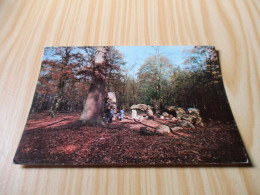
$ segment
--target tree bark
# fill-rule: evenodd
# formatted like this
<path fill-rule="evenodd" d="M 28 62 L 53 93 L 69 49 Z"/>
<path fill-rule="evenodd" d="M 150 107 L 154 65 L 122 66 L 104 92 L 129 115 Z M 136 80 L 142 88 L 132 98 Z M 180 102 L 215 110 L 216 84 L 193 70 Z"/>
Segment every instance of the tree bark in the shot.
<path fill-rule="evenodd" d="M 87 124 L 91 126 L 104 126 L 105 124 L 102 117 L 103 103 L 105 91 L 105 82 L 96 80 L 94 80 L 90 87 L 89 92 L 84 109 L 81 115 L 80 120 L 81 120 L 83 124 Z"/>
<path fill-rule="evenodd" d="M 105 82 L 108 62 L 107 57 L 108 52 L 109 48 L 107 47 L 97 47 L 97 53 L 95 57 L 95 65 L 93 71 L 93 80 L 91 85 L 89 91 L 85 106 L 80 118 L 80 121 L 82 121 L 82 124 L 86 124 L 92 126 L 105 126 L 102 115 L 104 101 L 105 95 Z"/>

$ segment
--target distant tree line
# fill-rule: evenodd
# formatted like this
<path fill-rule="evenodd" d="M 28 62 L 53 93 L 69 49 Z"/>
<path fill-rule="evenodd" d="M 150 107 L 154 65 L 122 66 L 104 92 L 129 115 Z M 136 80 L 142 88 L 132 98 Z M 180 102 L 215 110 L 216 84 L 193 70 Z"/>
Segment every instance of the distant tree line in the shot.
<path fill-rule="evenodd" d="M 229 120 L 233 118 L 225 92 L 220 69 L 220 65 L 217 52 L 214 47 L 204 47 L 196 46 L 189 50 L 185 51 L 187 57 L 181 68 L 172 63 L 167 56 L 158 52 L 154 55 L 146 59 L 145 63 L 140 68 L 138 74 L 138 78 L 135 85 L 138 89 L 137 95 L 138 99 L 134 103 L 140 102 L 148 104 L 154 105 L 156 109 L 162 109 L 167 105 L 172 105 L 187 108 L 195 107 L 199 109 L 204 119 L 210 119 Z"/>

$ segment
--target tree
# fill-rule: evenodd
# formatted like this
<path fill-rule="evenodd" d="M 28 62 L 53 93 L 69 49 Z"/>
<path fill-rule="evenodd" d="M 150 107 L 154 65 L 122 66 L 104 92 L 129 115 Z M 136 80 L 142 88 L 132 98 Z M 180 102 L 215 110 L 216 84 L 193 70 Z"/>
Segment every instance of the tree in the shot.
<path fill-rule="evenodd" d="M 188 73 L 186 88 L 186 91 L 190 91 L 185 95 L 187 96 L 181 99 L 182 103 L 186 103 L 189 102 L 190 106 L 196 107 L 200 109 L 205 118 L 226 118 L 230 119 L 232 116 L 228 102 L 226 96 L 222 79 L 218 57 L 218 54 L 214 47 L 206 46 L 196 46 L 187 51 L 189 55 L 184 63 L 189 67 L 185 68 Z M 173 90 L 177 93 L 181 90 L 178 87 Z M 186 100 L 189 99 L 189 101 Z"/>
<path fill-rule="evenodd" d="M 37 83 L 36 91 L 33 102 L 31 112 L 40 112 L 44 111 L 49 110 L 52 117 L 56 116 L 57 111 L 70 112 L 76 111 L 83 108 L 83 99 L 86 99 L 86 92 L 88 89 L 90 84 L 88 84 L 89 80 L 90 73 L 86 73 L 82 74 L 80 72 L 86 69 L 90 69 L 91 65 L 91 58 L 94 48 L 95 47 L 45 47 L 44 53 L 43 60 L 38 82 Z"/>
<path fill-rule="evenodd" d="M 85 106 L 80 118 L 83 124 L 87 124 L 93 126 L 104 126 L 105 124 L 102 117 L 102 113 L 104 104 L 105 90 L 105 83 L 107 75 L 107 71 L 109 66 L 109 52 L 110 48 L 108 47 L 97 47 L 96 52 L 94 63 L 94 66 L 92 76 L 92 82 L 89 90 L 88 95 Z"/>
<path fill-rule="evenodd" d="M 44 89 L 46 93 L 47 92 L 52 95 L 52 101 L 50 111 L 50 113 L 53 118 L 56 117 L 57 110 L 61 103 L 63 99 L 66 85 L 70 82 L 72 82 L 76 79 L 75 75 L 75 71 L 81 66 L 84 60 L 82 53 L 74 51 L 77 49 L 74 47 L 57 47 L 55 48 L 45 48 L 45 56 L 49 56 L 43 60 L 42 65 L 39 82 L 41 86 L 40 88 Z"/>
<path fill-rule="evenodd" d="M 123 84 L 123 81 L 124 77 L 122 73 L 122 68 L 125 64 L 125 62 L 122 55 L 119 51 L 119 50 L 114 47 L 110 47 L 109 49 L 108 58 L 107 74 L 106 85 L 106 90 L 107 92 L 114 91 L 119 91 Z"/>
<path fill-rule="evenodd" d="M 134 104 L 138 103 L 138 92 L 139 88 L 138 83 L 137 83 L 135 78 L 132 77 L 127 75 L 127 73 L 126 73 L 123 78 L 122 89 L 120 92 L 118 100 L 120 105 L 124 105 L 124 109 L 128 110 Z"/>
<path fill-rule="evenodd" d="M 167 96 L 168 82 L 169 84 L 171 72 L 173 71 L 173 66 L 169 59 L 165 56 L 161 54 L 158 54 L 148 57 L 143 65 L 139 68 L 138 75 L 138 80 L 140 88 L 139 89 L 139 96 L 141 97 L 141 101 L 148 104 L 152 104 L 154 105 L 156 109 L 161 109 L 164 103 L 166 102 L 165 95 Z"/>

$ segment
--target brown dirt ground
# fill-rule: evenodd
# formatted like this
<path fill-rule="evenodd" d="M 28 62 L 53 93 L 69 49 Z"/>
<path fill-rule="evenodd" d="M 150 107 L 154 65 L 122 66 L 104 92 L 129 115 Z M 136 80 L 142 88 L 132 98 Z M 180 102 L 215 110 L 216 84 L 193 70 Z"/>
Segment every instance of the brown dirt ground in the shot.
<path fill-rule="evenodd" d="M 79 113 L 69 114 L 59 113 L 56 118 L 52 118 L 45 112 L 40 114 L 33 114 L 29 117 L 16 154 L 14 160 L 16 164 L 39 165 L 82 165 L 143 166 L 158 166 L 164 165 L 168 166 L 189 165 L 203 165 L 219 163 L 222 164 L 247 163 L 247 157 L 238 131 L 236 125 L 215 123 L 208 124 L 203 128 L 177 130 L 167 136 L 157 136 L 159 135 L 148 136 L 140 135 L 139 131 L 140 127 L 148 125 L 154 127 L 164 124 L 174 128 L 175 124 L 169 120 L 159 119 L 152 120 L 146 119 L 141 123 L 131 120 L 128 116 L 122 121 L 114 120 L 112 124 L 107 124 L 107 127 L 92 127 L 75 125 L 80 115 Z"/>

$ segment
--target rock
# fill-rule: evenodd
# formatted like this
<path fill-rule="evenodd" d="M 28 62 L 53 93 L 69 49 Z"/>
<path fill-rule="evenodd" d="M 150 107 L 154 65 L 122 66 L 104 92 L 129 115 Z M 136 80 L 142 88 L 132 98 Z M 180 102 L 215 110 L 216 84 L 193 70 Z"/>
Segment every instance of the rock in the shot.
<path fill-rule="evenodd" d="M 148 118 L 153 119 L 154 119 L 154 115 L 152 110 L 150 108 L 149 110 L 148 108 L 147 113 Z"/>
<path fill-rule="evenodd" d="M 191 122 L 184 120 L 180 120 L 182 121 L 177 121 L 177 124 L 181 126 L 182 127 L 188 128 L 195 129 L 194 125 L 190 123 Z"/>
<path fill-rule="evenodd" d="M 158 110 L 157 108 L 155 111 L 156 114 L 159 114 L 160 112 L 159 108 Z"/>
<path fill-rule="evenodd" d="M 150 110 L 154 109 L 153 108 L 153 106 L 149 105 L 147 105 L 147 109 Z"/>
<path fill-rule="evenodd" d="M 150 128 L 146 127 L 140 127 L 140 134 L 143 135 L 155 135 L 155 134 Z"/>
<path fill-rule="evenodd" d="M 135 110 L 139 110 L 146 111 L 148 108 L 148 106 L 144 104 L 139 104 L 135 105 L 132 105 L 130 108 L 130 109 Z"/>
<path fill-rule="evenodd" d="M 202 121 L 202 118 L 201 118 L 199 109 L 195 108 L 189 108 L 188 111 L 190 115 L 192 118 L 193 124 L 194 122 L 196 126 L 197 125 L 203 127 L 204 125 Z"/>
<path fill-rule="evenodd" d="M 153 116 L 153 111 L 150 109 L 147 110 L 147 115 L 149 116 Z"/>
<path fill-rule="evenodd" d="M 155 130 L 155 132 L 159 135 L 168 135 L 170 132 L 170 128 L 168 126 L 164 125 L 162 125 L 158 126 Z"/>
<path fill-rule="evenodd" d="M 202 118 L 200 117 L 196 119 L 198 120 L 194 123 L 199 126 L 204 127 L 204 123 L 202 122 Z"/>
<path fill-rule="evenodd" d="M 130 116 L 134 119 L 138 118 L 137 117 L 137 111 L 136 110 L 132 110 L 132 115 Z"/>
<path fill-rule="evenodd" d="M 170 114 L 171 112 L 171 114 L 175 112 L 178 118 L 180 114 L 185 114 L 186 112 L 183 108 L 175 106 L 165 106 L 165 109 L 169 111 Z"/>
<path fill-rule="evenodd" d="M 184 129 L 181 127 L 175 127 L 170 130 L 175 131 L 176 131 Z"/>
<path fill-rule="evenodd" d="M 177 107 L 175 106 L 165 106 L 165 110 L 166 109 L 169 111 L 175 111 Z"/>
<path fill-rule="evenodd" d="M 199 109 L 195 108 L 189 108 L 187 113 L 183 108 L 175 106 L 166 106 L 165 109 L 169 111 L 167 112 L 170 113 L 175 112 L 176 114 L 176 118 L 181 119 L 190 123 L 191 124 L 187 124 L 185 121 L 183 125 L 186 126 L 190 126 L 187 128 L 195 128 L 193 124 L 203 127 L 204 125 L 201 118 Z"/>
<path fill-rule="evenodd" d="M 167 117 L 169 117 L 169 114 L 167 112 L 163 112 L 162 115 L 162 116 Z"/>
<path fill-rule="evenodd" d="M 189 113 L 194 113 L 192 112 L 199 114 L 200 114 L 200 113 L 199 109 L 195 108 L 188 108 Z"/>
<path fill-rule="evenodd" d="M 116 96 L 114 92 L 108 92 L 108 99 L 111 100 L 111 101 L 116 103 Z"/>
<path fill-rule="evenodd" d="M 108 92 L 107 96 L 106 107 L 108 109 L 110 109 L 112 107 L 114 109 L 118 108 L 117 107 L 116 102 L 116 97 L 114 92 Z"/>
<path fill-rule="evenodd" d="M 193 117 L 191 115 L 187 114 L 185 114 L 181 113 L 180 115 L 179 113 L 179 117 L 183 120 L 188 121 L 191 123 L 192 123 Z"/>
<path fill-rule="evenodd" d="M 182 108 L 178 107 L 176 110 L 177 117 L 179 114 L 185 114 L 187 112 Z"/>
<path fill-rule="evenodd" d="M 140 122 L 144 120 L 144 117 L 142 116 L 138 116 L 138 119 Z"/>
<path fill-rule="evenodd" d="M 177 120 L 174 116 L 172 119 L 173 122 L 177 122 Z"/>

